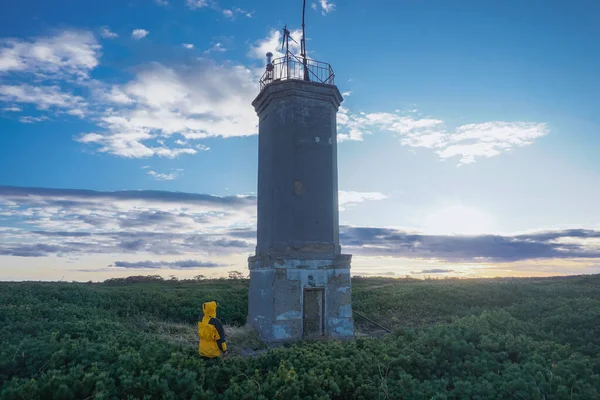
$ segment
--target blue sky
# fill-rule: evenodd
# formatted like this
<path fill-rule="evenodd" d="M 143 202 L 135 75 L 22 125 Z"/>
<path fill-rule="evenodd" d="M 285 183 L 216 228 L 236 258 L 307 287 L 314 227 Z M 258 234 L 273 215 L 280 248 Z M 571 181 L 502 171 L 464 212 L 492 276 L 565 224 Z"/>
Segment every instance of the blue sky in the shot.
<path fill-rule="evenodd" d="M 600 264 L 600 159 L 596 156 L 600 147 L 600 76 L 600 6 L 597 2 L 447 1 L 376 1 L 307 1 L 307 46 L 310 57 L 331 63 L 344 101 L 338 114 L 340 211 L 343 248 L 354 254 L 354 274 L 487 276 L 598 273 Z M 48 2 L 25 0 L 3 7 L 0 25 L 0 279 L 94 279 L 154 271 L 181 276 L 220 275 L 231 269 L 243 270 L 254 241 L 257 152 L 256 117 L 250 103 L 259 92 L 258 79 L 264 67 L 264 53 L 277 50 L 284 23 L 299 42 L 301 1 L 257 2 L 220 0 L 58 1 Z M 128 198 L 119 191 L 137 191 Z"/>

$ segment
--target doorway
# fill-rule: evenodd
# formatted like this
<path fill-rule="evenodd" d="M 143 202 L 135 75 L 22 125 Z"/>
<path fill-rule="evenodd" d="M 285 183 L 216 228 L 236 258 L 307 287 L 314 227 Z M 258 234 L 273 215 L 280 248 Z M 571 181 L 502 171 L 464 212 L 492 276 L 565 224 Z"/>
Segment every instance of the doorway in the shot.
<path fill-rule="evenodd" d="M 314 337 L 323 336 L 324 332 L 324 288 L 305 288 L 303 294 L 303 337 Z"/>

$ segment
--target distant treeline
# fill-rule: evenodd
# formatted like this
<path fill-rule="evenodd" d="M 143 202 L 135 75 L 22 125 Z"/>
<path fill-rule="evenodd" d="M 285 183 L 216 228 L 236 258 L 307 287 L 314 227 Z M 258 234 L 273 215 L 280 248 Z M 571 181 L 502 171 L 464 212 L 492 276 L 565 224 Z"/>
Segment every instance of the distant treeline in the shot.
<path fill-rule="evenodd" d="M 167 280 L 159 275 L 136 275 L 122 278 L 110 278 L 103 281 L 103 283 L 110 284 L 127 284 L 140 283 L 161 282 Z M 177 281 L 181 282 L 192 281 L 197 281 L 209 279 L 204 275 L 197 275 L 192 279 L 180 279 L 173 275 L 170 275 L 168 281 Z M 229 271 L 227 277 L 215 278 L 220 280 L 227 279 L 247 279 L 247 276 L 244 276 L 242 272 L 236 271 Z"/>

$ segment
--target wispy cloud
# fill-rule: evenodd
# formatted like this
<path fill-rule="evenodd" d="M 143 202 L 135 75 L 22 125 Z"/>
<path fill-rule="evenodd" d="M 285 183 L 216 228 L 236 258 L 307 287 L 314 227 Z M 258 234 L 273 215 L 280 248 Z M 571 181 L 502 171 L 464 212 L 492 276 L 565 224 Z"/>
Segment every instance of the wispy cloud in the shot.
<path fill-rule="evenodd" d="M 106 26 L 101 28 L 101 36 L 104 38 L 109 39 L 113 39 L 118 37 L 118 34 L 117 34 L 113 32 L 107 27 Z"/>
<path fill-rule="evenodd" d="M 33 86 L 26 84 L 21 85 L 0 85 L 0 101 L 2 101 L 35 105 L 38 109 L 45 110 L 53 107 L 65 109 L 70 109 L 85 108 L 86 104 L 83 98 L 69 93 L 62 92 L 58 86 Z"/>
<path fill-rule="evenodd" d="M 340 239 L 347 250 L 357 254 L 399 257 L 438 259 L 453 262 L 509 262 L 545 258 L 567 259 L 572 258 L 600 258 L 600 246 L 597 246 L 600 231 L 596 230 L 576 229 L 552 231 L 543 231 L 511 236 L 493 235 L 471 235 L 467 236 L 451 235 L 432 235 L 385 228 L 373 228 L 341 226 Z"/>
<path fill-rule="evenodd" d="M 201 206 L 213 205 L 217 207 L 222 204 L 237 207 L 255 207 L 255 196 L 229 196 L 223 197 L 192 193 L 144 190 L 100 191 L 73 189 L 61 189 L 26 187 L 0 186 L 0 199 L 17 202 L 27 205 L 41 205 L 45 204 L 56 205 L 73 205 L 77 202 L 89 203 L 98 202 L 105 205 L 107 201 L 115 201 L 134 202 L 156 204 L 179 204 Z"/>
<path fill-rule="evenodd" d="M 357 204 L 362 203 L 367 201 L 382 200 L 387 198 L 387 196 L 381 193 L 377 192 L 366 192 L 346 191 L 340 190 L 338 193 L 338 198 L 339 210 L 343 211 Z"/>
<path fill-rule="evenodd" d="M 445 135 L 440 145 L 435 145 L 437 154 L 443 159 L 458 156 L 462 165 L 474 162 L 476 157 L 484 157 L 489 158 L 508 151 L 533 144 L 535 140 L 548 134 L 549 130 L 544 123 L 518 122 L 507 122 L 496 121 L 479 124 L 460 125 L 453 134 Z M 414 145 L 413 138 L 409 137 L 403 140 L 404 144 Z M 416 143 L 420 144 L 417 138 Z"/>
<path fill-rule="evenodd" d="M 232 9 L 224 9 L 222 10 L 222 14 L 227 18 L 234 19 L 238 15 L 242 15 L 248 18 L 252 18 L 253 12 L 249 12 L 240 8 L 234 8 Z"/>
<path fill-rule="evenodd" d="M 531 122 L 509 122 L 495 121 L 478 124 L 471 124 L 459 126 L 452 132 L 446 131 L 444 121 L 433 118 L 420 118 L 413 115 L 404 115 L 400 112 L 388 113 L 384 112 L 367 114 L 363 113 L 354 114 L 344 107 L 340 107 L 338 118 L 339 129 L 338 140 L 342 142 L 349 140 L 362 141 L 365 135 L 371 134 L 375 131 L 386 131 L 397 135 L 403 145 L 415 148 L 420 147 L 431 149 L 443 160 L 455 157 L 459 159 L 459 165 L 473 163 L 478 158 L 484 157 L 489 158 L 515 149 L 533 144 L 538 139 L 550 133 L 545 123 Z"/>
<path fill-rule="evenodd" d="M 140 158 L 153 156 L 166 157 L 176 157 L 183 154 L 194 154 L 198 151 L 191 147 L 180 148 L 160 144 L 160 140 L 176 135 L 181 136 L 188 141 L 217 136 L 228 137 L 253 135 L 257 133 L 255 113 L 250 105 L 256 91 L 256 76 L 247 68 L 240 66 L 226 66 L 202 59 L 195 68 L 171 68 L 158 64 L 154 64 L 140 71 L 134 80 L 115 89 L 133 102 L 124 106 L 118 103 L 112 105 L 99 119 L 99 125 L 104 129 L 80 135 L 78 140 L 83 143 L 96 146 L 98 151 L 130 158 Z"/>
<path fill-rule="evenodd" d="M 146 254 L 194 257 L 215 254 L 246 254 L 252 250 L 255 236 L 256 208 L 255 198 L 246 196 L 221 197 L 186 193 L 155 191 L 134 191 L 102 192 L 77 190 L 7 187 L 0 187 L 0 220 L 10 231 L 0 230 L 0 255 L 39 257 L 47 255 L 112 254 Z M 512 235 L 434 235 L 401 229 L 340 226 L 340 240 L 346 252 L 362 257 L 378 257 L 429 260 L 451 263 L 509 263 L 536 260 L 552 260 L 600 259 L 600 231 L 591 229 L 546 230 Z M 362 198 L 382 196 L 358 196 Z"/>
<path fill-rule="evenodd" d="M 0 87 L 0 102 L 9 103 L 13 110 L 25 104 L 32 104 L 45 115 L 25 116 L 19 119 L 23 124 L 50 120 L 49 116 L 65 115 L 84 117 L 88 111 L 88 102 L 84 97 L 86 86 L 94 82 L 88 75 L 99 63 L 101 47 L 91 32 L 68 30 L 51 36 L 45 36 L 26 39 L 10 39 L 0 41 L 0 74 L 3 83 Z"/>
<path fill-rule="evenodd" d="M 201 8 L 209 6 L 208 5 L 208 1 L 206 0 L 186 0 L 186 4 L 189 8 L 193 10 Z"/>
<path fill-rule="evenodd" d="M 192 49 L 194 48 L 194 44 L 187 43 L 183 43 L 182 46 L 187 49 Z"/>
<path fill-rule="evenodd" d="M 115 261 L 113 265 L 108 265 L 111 267 L 133 269 L 185 269 L 208 268 L 220 267 L 226 265 L 208 261 L 193 260 L 184 260 L 168 262 L 169 261 L 139 261 L 135 262 Z"/>
<path fill-rule="evenodd" d="M 149 31 L 148 31 L 144 29 L 134 29 L 131 35 L 133 39 L 138 40 L 139 40 L 145 37 L 149 34 Z"/>
<path fill-rule="evenodd" d="M 151 169 L 148 169 L 146 173 L 148 175 L 154 179 L 155 180 L 173 180 L 177 178 L 182 170 L 176 170 L 170 173 L 159 173 Z"/>
<path fill-rule="evenodd" d="M 275 58 L 285 56 L 281 51 L 282 34 L 280 30 L 272 29 L 268 36 L 255 42 L 251 46 L 247 55 L 251 58 L 260 60 L 264 60 L 267 52 L 272 52 Z M 296 54 L 300 53 L 300 40 L 302 33 L 300 29 L 290 30 L 290 35 L 296 42 L 290 41 L 290 51 Z"/>
<path fill-rule="evenodd" d="M 30 124 L 34 123 L 41 122 L 48 120 L 49 118 L 45 116 L 36 117 L 30 116 L 23 116 L 18 119 L 23 123 L 26 123 Z"/>
<path fill-rule="evenodd" d="M 387 113 L 383 112 L 366 114 L 362 113 L 356 114 L 341 106 L 338 115 L 338 123 L 342 129 L 338 137 L 338 141 L 353 140 L 363 141 L 365 135 L 371 134 L 375 130 L 381 130 L 388 131 L 402 135 L 405 135 L 417 132 L 424 135 L 433 131 L 437 132 L 444 122 L 440 120 L 432 118 L 416 118 L 412 116 L 401 115 L 400 113 Z"/>
<path fill-rule="evenodd" d="M 433 268 L 435 269 L 426 269 L 419 271 L 411 271 L 411 274 L 447 274 L 456 273 L 458 272 L 450 269 L 437 268 Z"/>
<path fill-rule="evenodd" d="M 224 52 L 228 50 L 223 46 L 223 44 L 219 42 L 218 42 L 217 42 L 210 48 L 204 51 L 204 53 L 219 52 Z"/>
<path fill-rule="evenodd" d="M 0 223 L 17 224 L 10 232 L 0 232 L 0 254 L 24 257 L 39 257 L 51 255 L 104 254 L 126 254 L 183 255 L 189 256 L 235 254 L 250 251 L 253 242 L 228 234 L 250 229 L 255 223 L 255 198 L 244 196 L 219 197 L 215 196 L 157 191 L 134 191 L 102 192 L 77 190 L 7 187 L 0 187 Z"/>
<path fill-rule="evenodd" d="M 71 30 L 59 33 L 53 36 L 37 37 L 29 40 L 21 39 L 5 39 L 0 41 L 0 73 L 15 72 L 24 72 L 35 73 L 42 76 L 52 75 L 53 79 L 59 78 L 61 74 L 73 75 L 82 78 L 87 78 L 89 71 L 98 66 L 101 46 L 97 42 L 92 33 L 84 31 L 75 31 Z"/>
<path fill-rule="evenodd" d="M 0 73 L 34 74 L 38 81 L 47 77 L 48 83 L 32 85 L 28 76 L 18 75 L 14 81 L 0 86 L 0 102 L 9 104 L 6 108 L 23 104 L 32 104 L 49 115 L 35 115 L 22 119 L 23 123 L 31 123 L 41 118 L 59 114 L 85 117 L 97 125 L 96 129 L 76 135 L 74 139 L 97 151 L 130 158 L 138 158 L 155 156 L 172 158 L 204 151 L 205 147 L 193 142 L 200 139 L 217 136 L 226 137 L 256 135 L 256 117 L 250 104 L 256 92 L 256 73 L 242 66 L 229 63 L 219 64 L 210 60 L 189 61 L 194 64 L 169 67 L 156 63 L 139 67 L 134 80 L 116 85 L 89 78 L 88 72 L 99 64 L 100 48 L 90 32 L 67 31 L 54 36 L 15 41 L 4 41 L 0 53 Z M 210 50 L 218 53 L 226 50 L 220 41 Z M 133 36 L 141 37 L 148 32 L 143 30 L 135 30 Z M 185 146 L 177 145 L 177 141 L 189 143 Z"/>
<path fill-rule="evenodd" d="M 167 6 L 169 4 L 168 0 L 155 0 L 155 2 L 159 5 L 163 6 Z"/>
<path fill-rule="evenodd" d="M 334 11 L 336 7 L 337 6 L 333 3 L 328 2 L 328 0 L 319 0 L 318 4 L 316 3 L 312 3 L 311 6 L 313 10 L 317 10 L 320 8 L 322 15 L 326 15 Z"/>

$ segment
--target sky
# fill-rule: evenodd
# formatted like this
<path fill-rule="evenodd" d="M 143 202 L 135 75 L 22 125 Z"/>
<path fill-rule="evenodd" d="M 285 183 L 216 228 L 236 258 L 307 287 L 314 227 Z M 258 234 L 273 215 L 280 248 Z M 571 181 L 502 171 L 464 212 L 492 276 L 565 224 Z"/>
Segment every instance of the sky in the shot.
<path fill-rule="evenodd" d="M 545 276 L 600 273 L 600 134 L 600 3 L 593 1 L 507 1 L 383 0 L 372 2 L 341 0 L 307 0 L 306 39 L 309 58 L 331 63 L 343 101 L 337 115 L 341 249 L 353 255 L 352 275 L 444 277 Z M 160 0 L 46 1 L 22 0 L 3 7 L 0 17 L 0 280 L 102 280 L 112 277 L 154 274 L 184 278 L 225 276 L 231 269 L 247 273 L 247 259 L 255 247 L 258 121 L 250 102 L 257 96 L 268 50 L 280 56 L 281 30 L 285 24 L 299 43 L 302 1 Z"/>

